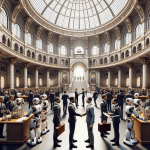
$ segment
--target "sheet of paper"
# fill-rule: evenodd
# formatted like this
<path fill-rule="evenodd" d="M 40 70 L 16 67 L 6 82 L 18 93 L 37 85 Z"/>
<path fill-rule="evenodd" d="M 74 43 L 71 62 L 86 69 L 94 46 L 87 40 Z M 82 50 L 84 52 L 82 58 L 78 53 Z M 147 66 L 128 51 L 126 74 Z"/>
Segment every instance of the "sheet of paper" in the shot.
<path fill-rule="evenodd" d="M 21 122 L 27 118 L 28 117 L 24 117 L 20 118 L 17 120 L 15 121 L 17 122 Z"/>

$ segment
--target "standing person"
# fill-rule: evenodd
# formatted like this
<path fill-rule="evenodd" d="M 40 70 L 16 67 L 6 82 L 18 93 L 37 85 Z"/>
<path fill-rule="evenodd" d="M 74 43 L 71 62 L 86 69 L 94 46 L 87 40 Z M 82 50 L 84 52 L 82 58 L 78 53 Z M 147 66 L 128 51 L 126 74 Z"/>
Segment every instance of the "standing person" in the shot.
<path fill-rule="evenodd" d="M 106 103 L 107 101 L 108 111 L 111 111 L 111 102 L 112 96 L 110 92 L 109 91 L 108 89 L 106 95 L 107 95 L 107 99 Z"/>
<path fill-rule="evenodd" d="M 126 95 L 126 99 L 129 98 L 133 98 L 133 96 L 130 92 L 130 89 Z"/>
<path fill-rule="evenodd" d="M 6 104 L 6 107 L 11 113 L 13 109 L 15 107 L 14 103 L 13 99 L 14 101 L 14 97 L 15 96 L 11 95 L 9 96 L 9 100 Z"/>
<path fill-rule="evenodd" d="M 29 110 L 32 105 L 33 95 L 32 90 L 30 90 L 28 100 L 29 106 Z"/>
<path fill-rule="evenodd" d="M 5 93 L 4 98 L 4 103 L 6 106 L 6 104 L 9 100 L 8 91 L 5 91 L 4 95 Z"/>
<path fill-rule="evenodd" d="M 125 96 L 122 92 L 122 91 L 121 89 L 119 94 L 117 94 L 117 98 L 119 107 L 121 107 L 121 118 L 123 121 L 123 101 L 125 100 Z"/>
<path fill-rule="evenodd" d="M 59 97 L 59 90 L 57 89 L 55 93 L 55 97 Z"/>
<path fill-rule="evenodd" d="M 75 129 L 76 117 L 77 116 L 81 116 L 82 118 L 83 114 L 79 114 L 75 112 L 75 107 L 73 103 L 75 103 L 75 98 L 74 97 L 70 97 L 70 102 L 68 107 L 69 117 L 68 119 L 70 132 L 69 135 L 69 142 L 70 148 L 76 148 L 78 147 L 73 144 L 73 143 L 78 141 L 73 139 Z"/>
<path fill-rule="evenodd" d="M 115 143 L 111 145 L 114 146 L 119 145 L 119 125 L 121 116 L 121 112 L 120 108 L 118 104 L 118 100 L 116 99 L 115 98 L 112 102 L 113 105 L 114 103 L 113 110 L 113 115 L 109 117 L 112 118 L 114 131 L 114 137 L 111 141 L 110 139 L 111 142 L 115 142 Z"/>
<path fill-rule="evenodd" d="M 75 99 L 76 107 L 80 106 L 78 104 L 78 98 L 79 94 L 77 93 L 77 89 L 76 87 L 75 95 Z"/>
<path fill-rule="evenodd" d="M 66 113 L 67 109 L 67 103 L 68 103 L 67 99 L 69 99 L 69 97 L 66 93 L 66 91 L 64 91 L 64 95 L 62 95 L 63 105 L 63 110 L 64 114 L 68 114 Z"/>
<path fill-rule="evenodd" d="M 91 102 L 92 102 L 92 98 L 90 97 L 88 97 L 86 101 L 88 104 L 86 109 L 86 113 L 84 114 L 83 115 L 83 116 L 86 115 L 86 120 L 88 132 L 88 138 L 89 139 L 85 140 L 85 142 L 90 143 L 87 147 L 86 145 L 86 148 L 92 148 L 93 150 L 94 146 L 94 139 L 93 130 L 94 118 L 95 120 L 94 108 Z"/>
<path fill-rule="evenodd" d="M 100 105 L 101 111 L 101 123 L 106 124 L 107 120 L 107 118 L 103 113 L 103 112 L 108 113 L 107 106 L 107 101 L 106 103 L 107 97 L 106 93 L 105 95 L 104 93 L 102 96 L 102 101 Z M 101 136 L 104 137 L 108 137 L 103 134 L 110 134 L 107 132 L 101 132 Z"/>
<path fill-rule="evenodd" d="M 60 147 L 62 146 L 58 144 L 58 142 L 62 142 L 62 140 L 58 140 L 57 138 L 56 131 L 55 127 L 56 129 L 56 127 L 62 125 L 60 124 L 61 122 L 61 116 L 60 118 L 61 114 L 61 109 L 59 103 L 60 103 L 60 99 L 61 98 L 57 97 L 55 99 L 55 104 L 53 109 L 54 113 L 53 121 L 54 125 L 53 141 L 53 145 L 54 149 L 56 147 Z"/>
<path fill-rule="evenodd" d="M 50 95 L 51 107 L 52 112 L 53 111 L 54 103 L 54 94 L 52 90 L 51 89 Z"/>
<path fill-rule="evenodd" d="M 38 91 L 36 91 L 34 97 L 35 98 L 39 98 L 40 100 L 40 94 L 39 96 Z"/>
<path fill-rule="evenodd" d="M 14 99 L 18 98 L 17 97 L 17 89 L 15 89 L 14 94 Z"/>
<path fill-rule="evenodd" d="M 96 108 L 97 106 L 96 101 L 98 97 L 98 95 L 96 89 L 94 89 L 93 98 L 94 98 L 95 106 Z"/>
<path fill-rule="evenodd" d="M 79 94 L 82 94 L 82 101 L 83 105 L 82 105 L 84 108 L 84 99 L 85 95 L 84 92 L 84 88 L 82 88 L 82 93 Z"/>

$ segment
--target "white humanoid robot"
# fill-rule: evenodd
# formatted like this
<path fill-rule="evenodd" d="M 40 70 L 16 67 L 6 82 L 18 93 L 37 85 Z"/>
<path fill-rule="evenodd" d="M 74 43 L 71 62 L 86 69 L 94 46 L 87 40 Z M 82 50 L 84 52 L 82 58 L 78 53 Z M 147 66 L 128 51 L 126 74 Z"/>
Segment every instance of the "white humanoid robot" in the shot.
<path fill-rule="evenodd" d="M 127 105 L 125 110 L 126 114 L 125 119 L 126 120 L 126 124 L 127 128 L 125 134 L 126 134 L 126 138 L 122 141 L 128 145 L 134 145 L 135 143 L 139 143 L 138 142 L 135 138 L 135 133 L 133 129 L 134 122 L 131 116 L 132 112 L 136 117 L 136 118 L 140 119 L 144 121 L 145 121 L 145 119 L 138 115 L 137 111 L 136 111 L 134 106 L 131 105 L 135 102 L 134 101 L 132 98 L 128 98 L 127 97 L 126 102 L 128 105 Z"/>
<path fill-rule="evenodd" d="M 34 98 L 33 101 L 33 105 L 29 110 L 26 116 L 29 117 L 31 114 L 32 112 L 34 115 L 35 116 L 31 119 L 30 126 L 30 140 L 27 141 L 27 143 L 33 146 L 37 144 L 35 143 L 41 143 L 42 141 L 41 134 L 41 130 L 40 125 L 41 121 L 40 117 L 41 118 L 40 116 L 41 112 L 41 105 L 39 105 L 40 99 L 38 98 Z"/>
<path fill-rule="evenodd" d="M 135 93 L 134 95 L 135 99 L 134 97 L 134 103 L 135 109 L 139 115 L 142 113 L 141 108 L 141 102 L 140 104 L 141 100 L 142 99 L 137 98 L 139 97 L 139 93 Z"/>
<path fill-rule="evenodd" d="M 24 100 L 25 99 L 21 98 L 21 93 L 17 93 L 17 97 L 19 97 L 15 99 L 15 108 L 20 109 L 22 109 L 22 104 L 24 104 Z"/>
<path fill-rule="evenodd" d="M 47 99 L 47 95 L 45 94 L 43 94 L 42 97 L 42 101 L 41 105 L 42 111 L 42 124 L 41 128 L 42 132 L 41 133 L 42 135 L 50 131 L 48 125 L 48 121 L 47 117 L 48 113 L 48 101 L 45 99 Z"/>

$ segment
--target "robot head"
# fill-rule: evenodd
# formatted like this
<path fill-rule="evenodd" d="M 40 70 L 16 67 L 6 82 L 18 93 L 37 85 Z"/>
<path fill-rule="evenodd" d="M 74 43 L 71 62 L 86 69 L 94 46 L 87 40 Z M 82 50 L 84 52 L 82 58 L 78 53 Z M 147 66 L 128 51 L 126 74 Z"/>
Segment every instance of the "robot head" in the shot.
<path fill-rule="evenodd" d="M 46 100 L 47 99 L 47 95 L 45 94 L 43 94 L 42 97 L 43 100 Z"/>
<path fill-rule="evenodd" d="M 40 100 L 39 98 L 34 98 L 33 101 L 34 106 L 35 105 L 39 104 Z"/>
<path fill-rule="evenodd" d="M 47 108 L 48 107 L 48 103 L 49 102 L 45 101 L 44 100 L 43 105 L 44 103 L 43 108 Z"/>
<path fill-rule="evenodd" d="M 135 93 L 134 96 L 136 98 L 140 97 L 139 96 L 139 93 Z"/>
<path fill-rule="evenodd" d="M 20 98 L 21 97 L 21 93 L 17 93 L 17 97 Z"/>
<path fill-rule="evenodd" d="M 23 98 L 18 98 L 14 101 L 16 101 L 16 105 L 24 104 L 24 102 Z"/>
<path fill-rule="evenodd" d="M 127 104 L 130 104 L 134 102 L 135 101 L 131 98 L 127 98 L 126 101 Z"/>
<path fill-rule="evenodd" d="M 140 105 L 140 101 L 142 100 L 138 99 L 134 99 L 134 105 L 138 105 L 139 106 Z"/>

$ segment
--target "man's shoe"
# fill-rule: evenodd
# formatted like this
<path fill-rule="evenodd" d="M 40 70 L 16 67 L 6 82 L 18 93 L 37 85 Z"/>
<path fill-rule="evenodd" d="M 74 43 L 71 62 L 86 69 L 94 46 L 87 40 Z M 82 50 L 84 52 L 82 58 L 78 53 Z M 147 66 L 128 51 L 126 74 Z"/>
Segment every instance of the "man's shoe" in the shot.
<path fill-rule="evenodd" d="M 77 148 L 77 146 L 73 144 L 69 146 L 71 147 L 69 148 Z"/>
<path fill-rule="evenodd" d="M 61 147 L 61 145 L 57 144 L 56 144 L 52 147 L 56 148 L 57 147 Z"/>
<path fill-rule="evenodd" d="M 73 139 L 73 143 L 76 142 L 78 141 Z"/>
<path fill-rule="evenodd" d="M 114 142 L 116 143 L 112 144 L 112 146 L 119 146 L 119 143 Z"/>
<path fill-rule="evenodd" d="M 57 142 L 62 142 L 62 140 L 58 140 L 57 138 Z"/>
<path fill-rule="evenodd" d="M 94 146 L 90 144 L 91 145 L 86 146 L 86 148 L 94 148 Z"/>
<path fill-rule="evenodd" d="M 7 138 L 5 136 L 1 135 L 0 138 Z"/>
<path fill-rule="evenodd" d="M 108 134 L 109 135 L 111 133 L 105 132 L 104 133 L 104 134 Z"/>
<path fill-rule="evenodd" d="M 115 139 L 113 139 L 109 141 L 114 142 L 115 142 Z"/>
<path fill-rule="evenodd" d="M 88 139 L 84 141 L 87 143 L 90 143 L 90 140 Z"/>

